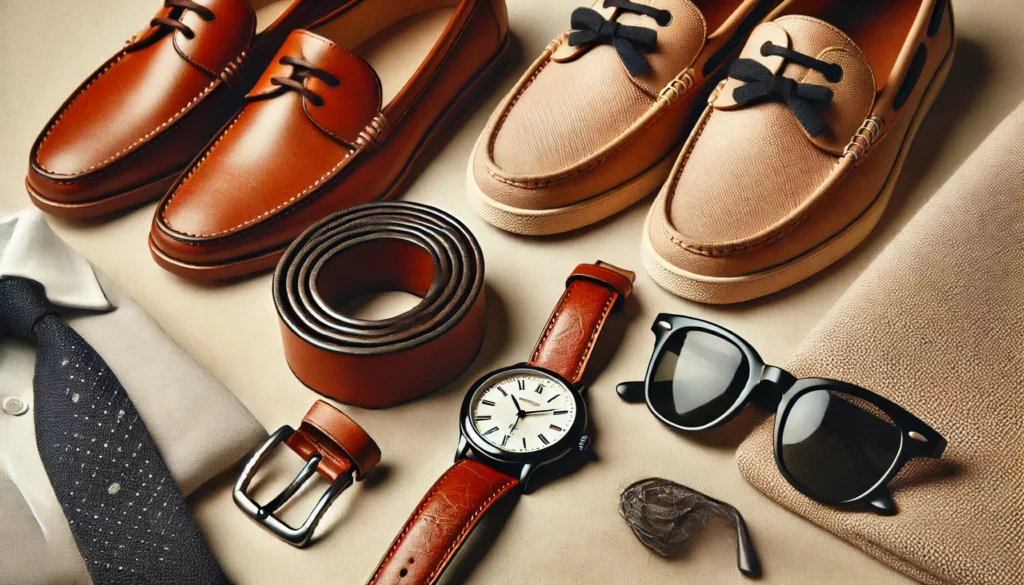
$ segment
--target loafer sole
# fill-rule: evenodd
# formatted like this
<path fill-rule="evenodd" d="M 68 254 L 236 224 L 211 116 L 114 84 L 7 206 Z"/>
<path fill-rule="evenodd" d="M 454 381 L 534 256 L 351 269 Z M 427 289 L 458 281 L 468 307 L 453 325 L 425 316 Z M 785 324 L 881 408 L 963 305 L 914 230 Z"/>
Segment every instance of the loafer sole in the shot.
<path fill-rule="evenodd" d="M 125 191 L 90 201 L 75 203 L 59 202 L 46 197 L 34 189 L 26 176 L 25 185 L 31 201 L 40 209 L 50 215 L 63 219 L 76 221 L 94 219 L 128 211 L 159 198 L 164 195 L 182 171 L 175 171 L 174 173 L 151 182 Z"/>

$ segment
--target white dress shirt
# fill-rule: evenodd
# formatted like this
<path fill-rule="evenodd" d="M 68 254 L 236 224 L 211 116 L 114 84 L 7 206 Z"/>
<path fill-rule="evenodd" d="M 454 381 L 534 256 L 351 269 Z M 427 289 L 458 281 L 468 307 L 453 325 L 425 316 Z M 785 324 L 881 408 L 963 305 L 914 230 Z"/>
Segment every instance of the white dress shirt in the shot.
<path fill-rule="evenodd" d="M 55 234 L 37 211 L 24 211 L 0 219 L 0 276 L 19 276 L 41 282 L 50 301 L 59 308 L 66 322 L 100 354 L 115 374 L 134 403 L 183 494 L 188 495 L 212 477 L 230 467 L 265 439 L 266 432 L 242 404 L 223 386 L 176 345 L 145 312 Z M 89 576 L 36 449 L 33 410 L 33 378 L 36 351 L 34 345 L 18 340 L 0 337 L 0 584 L 22 585 L 91 583 Z"/>

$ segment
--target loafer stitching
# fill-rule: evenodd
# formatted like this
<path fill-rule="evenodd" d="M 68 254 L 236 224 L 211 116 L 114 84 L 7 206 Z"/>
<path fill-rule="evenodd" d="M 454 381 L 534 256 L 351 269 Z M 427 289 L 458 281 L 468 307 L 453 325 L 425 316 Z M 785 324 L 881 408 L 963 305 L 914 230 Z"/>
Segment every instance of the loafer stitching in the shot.
<path fill-rule="evenodd" d="M 242 113 L 239 113 L 230 124 L 196 163 L 181 180 L 168 197 L 166 201 L 161 206 L 161 218 L 168 227 L 183 235 L 195 236 L 197 234 L 190 234 L 186 232 L 176 230 L 171 226 L 167 213 L 178 191 L 183 186 L 189 181 L 220 143 L 225 138 L 241 117 Z"/>
<path fill-rule="evenodd" d="M 331 169 L 322 175 L 307 188 L 271 209 L 230 228 L 214 232 L 197 234 L 178 230 L 172 227 L 167 216 L 167 212 L 178 190 L 198 171 L 201 166 L 240 119 L 244 110 L 232 122 L 188 173 L 162 206 L 161 216 L 165 225 L 177 233 L 188 237 L 214 237 L 230 233 L 259 221 L 265 217 L 272 215 L 283 208 L 289 205 L 301 197 L 311 192 L 332 175 L 352 156 L 355 151 L 351 150 Z"/>
<path fill-rule="evenodd" d="M 77 177 L 88 173 L 111 162 L 135 149 L 168 126 L 179 119 L 196 103 L 212 91 L 219 79 L 214 80 L 208 85 L 195 97 L 186 104 L 180 111 L 136 141 L 102 161 L 91 166 L 79 172 L 66 174 L 53 171 L 47 168 L 38 158 L 38 151 L 63 119 L 74 103 L 97 81 L 123 59 L 127 52 L 122 52 L 119 56 L 78 92 L 74 99 L 66 106 L 58 117 L 48 129 L 39 143 L 39 148 L 36 149 L 36 162 L 42 170 L 55 175 L 70 177 Z"/>
<path fill-rule="evenodd" d="M 75 94 L 72 100 L 65 105 L 58 115 L 48 127 L 39 141 L 35 154 L 36 163 L 44 170 L 51 173 L 54 173 L 46 168 L 38 159 L 38 151 L 60 123 L 73 104 L 95 83 L 124 58 L 127 53 L 127 50 L 122 50 L 116 57 L 101 70 L 97 73 L 82 87 Z"/>

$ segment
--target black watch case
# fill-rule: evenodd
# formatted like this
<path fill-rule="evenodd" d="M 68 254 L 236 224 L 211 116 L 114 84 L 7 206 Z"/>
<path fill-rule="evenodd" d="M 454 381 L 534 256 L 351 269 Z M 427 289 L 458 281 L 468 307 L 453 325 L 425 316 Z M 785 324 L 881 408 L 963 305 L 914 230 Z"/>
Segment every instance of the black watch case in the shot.
<path fill-rule="evenodd" d="M 530 492 L 530 480 L 538 468 L 554 463 L 574 451 L 586 451 L 590 445 L 590 438 L 585 434 L 588 422 L 588 412 L 582 393 L 585 389 L 577 388 L 562 376 L 552 371 L 522 363 L 492 371 L 481 377 L 471 386 L 464 399 L 460 414 L 460 438 L 455 460 L 463 459 L 472 454 L 484 463 L 495 462 L 502 464 L 521 467 L 519 478 L 521 488 L 525 494 Z M 568 432 L 558 441 L 540 450 L 527 453 L 508 452 L 493 445 L 481 436 L 473 424 L 470 412 L 473 398 L 479 389 L 499 378 L 508 376 L 514 373 L 528 373 L 553 379 L 565 387 L 576 402 L 577 414 Z"/>

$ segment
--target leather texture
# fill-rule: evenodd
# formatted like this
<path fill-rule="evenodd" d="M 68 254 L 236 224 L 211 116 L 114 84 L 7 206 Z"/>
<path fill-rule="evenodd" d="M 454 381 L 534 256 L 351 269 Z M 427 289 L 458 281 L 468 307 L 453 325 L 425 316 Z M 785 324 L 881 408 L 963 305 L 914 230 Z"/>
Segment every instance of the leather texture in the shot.
<path fill-rule="evenodd" d="M 225 278 L 270 268 L 296 235 L 329 213 L 396 194 L 423 150 L 425 140 L 439 133 L 439 126 L 456 115 L 458 100 L 466 97 L 497 60 L 507 44 L 507 19 L 503 3 L 489 0 L 406 0 L 391 7 L 381 0 L 354 0 L 308 31 L 293 32 L 238 113 L 172 187 L 158 207 L 151 232 L 151 248 L 158 264 L 176 273 L 196 278 Z M 382 103 L 381 81 L 367 62 L 352 52 L 398 22 L 441 8 L 453 9 L 451 18 L 420 65 L 387 103 Z M 304 77 L 286 58 L 300 58 L 339 81 L 337 86 L 315 76 Z M 271 82 L 273 78 L 297 79 L 317 99 Z"/>
<path fill-rule="evenodd" d="M 476 239 L 463 224 L 445 212 L 420 204 L 400 202 L 378 202 L 355 207 L 324 218 L 298 237 L 283 256 L 274 277 L 273 294 L 279 317 L 285 356 L 294 374 L 311 389 L 343 402 L 371 408 L 385 407 L 418 398 L 451 382 L 472 363 L 483 341 L 485 328 L 484 259 Z M 342 314 L 338 308 L 356 297 L 389 290 L 403 290 L 423 299 L 418 305 L 394 317 L 380 320 L 359 319 Z"/>
<path fill-rule="evenodd" d="M 410 517 L 369 581 L 367 585 L 431 585 L 437 583 L 448 564 L 486 511 L 495 503 L 519 484 L 518 480 L 475 460 L 461 459 L 454 464 L 433 486 Z"/>
<path fill-rule="evenodd" d="M 196 4 L 210 11 L 210 20 L 193 9 L 162 8 L 156 16 L 178 21 L 188 32 L 159 24 L 147 28 L 131 39 L 70 96 L 44 128 L 31 149 L 26 184 L 35 203 L 48 212 L 75 220 L 124 210 L 162 195 L 174 178 L 243 103 L 243 97 L 290 30 L 311 23 L 336 1 L 294 0 L 281 17 L 257 35 L 255 12 L 246 0 L 199 0 Z"/>
<path fill-rule="evenodd" d="M 620 310 L 631 293 L 635 274 L 598 261 L 598 264 L 580 264 L 573 272 L 567 282 L 566 288 L 554 310 L 532 355 L 529 364 L 556 372 L 573 384 L 578 384 L 583 378 L 591 353 L 609 315 L 614 310 Z"/>
<path fill-rule="evenodd" d="M 323 458 L 317 468 L 319 473 L 332 482 L 340 476 L 352 471 L 356 480 L 363 480 L 365 476 L 381 459 L 381 451 L 375 441 L 354 421 L 344 413 L 322 400 L 317 400 L 304 417 L 299 428 L 288 437 L 286 444 L 306 461 L 318 453 Z"/>
<path fill-rule="evenodd" d="M 1018 106 L 928 201 L 811 332 L 786 366 L 796 375 L 839 378 L 872 389 L 918 415 L 946 437 L 948 445 L 941 461 L 918 461 L 905 468 L 891 485 L 899 513 L 891 517 L 837 510 L 811 502 L 787 484 L 764 453 L 772 446 L 772 422 L 766 420 L 740 447 L 737 458 L 740 471 L 749 482 L 782 505 L 847 540 L 883 562 L 923 583 L 1019 584 L 1024 573 L 1024 508 L 1020 505 L 1024 464 L 1020 446 L 1024 445 L 1021 358 L 1024 341 L 1024 298 L 1020 286 L 1024 273 L 1024 149 L 1019 137 L 1024 130 L 1024 106 Z"/>
<path fill-rule="evenodd" d="M 652 171 L 663 160 L 674 157 L 688 130 L 695 107 L 719 77 L 724 56 L 739 48 L 738 41 L 761 19 L 774 2 L 736 1 L 714 4 L 700 1 L 703 10 L 689 0 L 643 0 L 638 3 L 667 11 L 672 17 L 663 27 L 652 17 L 604 7 L 600 0 L 593 7 L 618 25 L 647 27 L 657 33 L 657 49 L 645 56 L 651 71 L 636 78 L 630 76 L 614 48 L 607 44 L 579 47 L 568 46 L 565 33 L 550 43 L 493 113 L 478 142 L 470 167 L 473 183 L 493 205 L 521 212 L 555 210 L 578 204 L 621 188 L 651 171 L 650 184 L 631 195 L 629 203 L 655 190 L 664 181 L 668 168 Z M 577 222 L 567 221 L 565 226 L 592 223 L 613 210 Z M 504 229 L 513 229 L 483 214 L 485 219 Z M 712 20 L 704 13 L 711 7 Z M 565 231 L 565 227 L 547 231 Z"/>
<path fill-rule="evenodd" d="M 783 77 L 828 88 L 835 94 L 830 104 L 818 109 L 832 131 L 811 138 L 784 103 L 772 99 L 738 106 L 731 93 L 742 83 L 731 78 L 720 85 L 683 149 L 669 179 L 648 215 L 648 244 L 664 265 L 697 279 L 756 278 L 770 270 L 795 263 L 800 256 L 819 250 L 827 241 L 860 222 L 875 222 L 884 208 L 918 124 L 944 80 L 955 45 L 951 8 L 943 10 L 941 21 L 930 35 L 930 23 L 937 4 L 949 0 L 902 0 L 853 6 L 847 3 L 787 0 L 751 36 L 741 56 L 756 60 Z M 820 72 L 780 57 L 767 57 L 759 50 L 766 41 L 842 67 L 842 78 L 832 83 Z M 915 76 L 914 58 L 922 46 L 928 55 L 905 103 L 898 110 L 892 103 L 907 79 Z M 769 293 L 793 282 L 786 282 L 775 287 L 764 286 L 740 300 Z M 800 274 L 803 279 L 837 258 L 833 255 Z M 668 285 L 677 294 L 689 295 Z"/>

